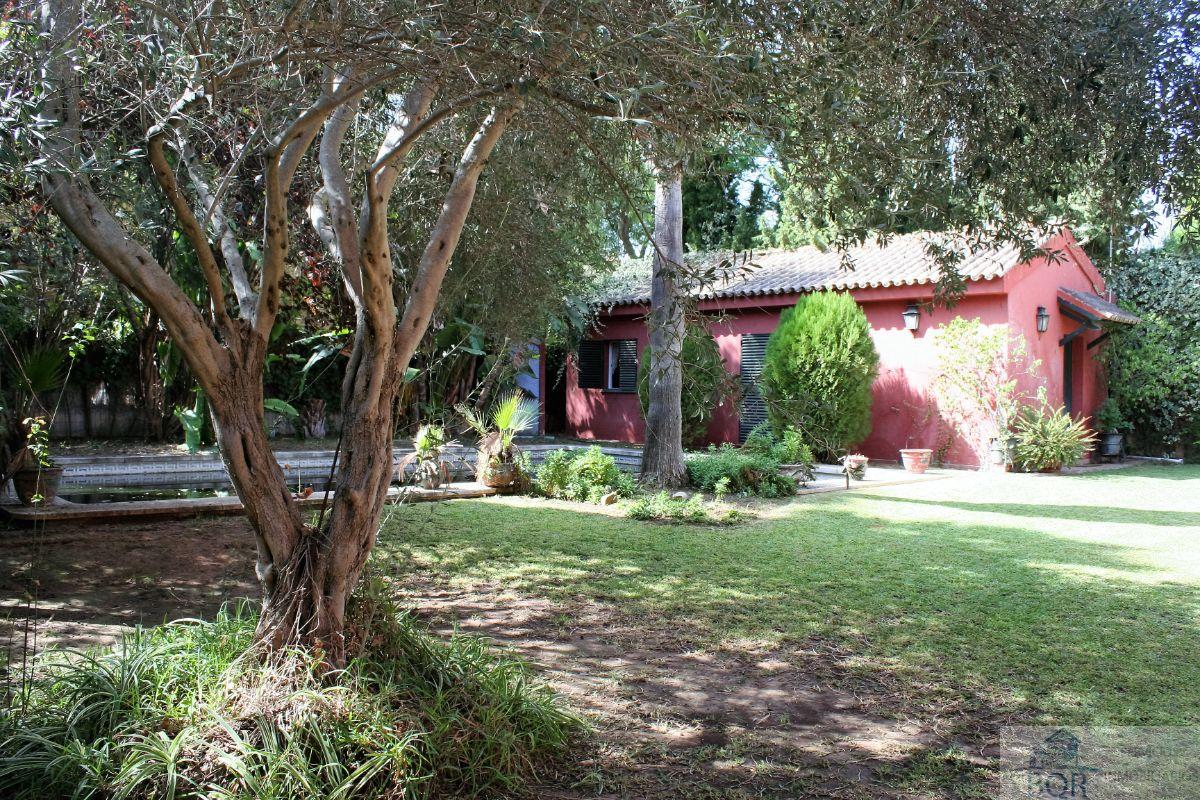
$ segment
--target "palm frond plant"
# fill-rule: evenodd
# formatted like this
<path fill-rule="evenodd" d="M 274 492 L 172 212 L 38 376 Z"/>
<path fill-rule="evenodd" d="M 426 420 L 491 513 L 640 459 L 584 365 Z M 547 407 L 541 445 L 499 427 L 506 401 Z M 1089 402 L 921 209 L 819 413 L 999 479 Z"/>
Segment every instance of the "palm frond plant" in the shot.
<path fill-rule="evenodd" d="M 1056 471 L 1079 460 L 1092 447 L 1096 437 L 1081 420 L 1075 419 L 1061 407 L 1053 407 L 1043 402 L 1040 406 L 1025 406 L 1018 412 L 1013 428 L 1017 439 L 1014 451 L 1015 462 L 1023 469 L 1030 471 Z"/>
<path fill-rule="evenodd" d="M 0 399 L 0 485 L 12 476 L 19 498 L 27 504 L 53 501 L 61 471 L 50 456 L 48 447 L 49 413 L 42 405 L 42 396 L 60 389 L 66 381 L 68 372 L 68 355 L 62 348 L 46 342 L 38 342 L 20 353 L 9 348 L 5 366 L 8 374 L 0 377 L 5 390 Z"/>
<path fill-rule="evenodd" d="M 467 425 L 479 435 L 477 470 L 477 479 L 486 485 L 501 488 L 511 486 L 518 477 L 518 449 L 514 444 L 517 434 L 536 423 L 539 415 L 538 407 L 518 389 L 507 394 L 498 400 L 486 417 L 463 404 L 456 405 L 456 409 Z"/>
<path fill-rule="evenodd" d="M 34 410 L 32 405 L 39 402 L 40 395 L 58 390 L 65 382 L 67 373 L 67 353 L 61 348 L 49 343 L 37 343 L 18 356 L 14 371 L 17 384 L 26 395 L 30 411 Z"/>
<path fill-rule="evenodd" d="M 442 456 L 446 450 L 457 445 L 456 441 L 448 439 L 445 428 L 440 425 L 426 424 L 419 429 L 413 440 L 414 452 L 401 460 L 399 469 L 402 480 L 408 467 L 415 463 L 416 467 L 414 478 L 426 489 L 435 489 L 450 481 L 450 471 Z"/>
<path fill-rule="evenodd" d="M 0 269 L 0 288 L 5 288 L 10 285 L 25 282 L 23 277 L 26 273 L 26 270 L 16 269 Z"/>

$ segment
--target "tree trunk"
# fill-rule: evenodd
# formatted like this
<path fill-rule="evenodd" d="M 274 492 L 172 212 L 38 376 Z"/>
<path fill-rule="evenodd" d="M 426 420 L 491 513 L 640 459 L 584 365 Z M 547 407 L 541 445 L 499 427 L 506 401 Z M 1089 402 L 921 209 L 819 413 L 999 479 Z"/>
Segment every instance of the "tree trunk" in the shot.
<path fill-rule="evenodd" d="M 267 344 L 251 334 L 247 336 L 245 360 L 232 366 L 206 393 L 219 451 L 255 536 L 257 548 L 256 572 L 262 591 L 262 613 L 256 638 L 273 650 L 287 643 L 308 643 L 314 639 L 313 624 L 305 617 L 289 613 L 306 593 L 304 563 L 297 555 L 314 537 L 292 495 L 283 472 L 274 456 L 266 430 L 263 411 L 262 368 Z"/>
<path fill-rule="evenodd" d="M 683 485 L 686 477 L 682 441 L 682 375 L 681 352 L 684 335 L 684 318 L 682 300 L 680 296 L 683 268 L 682 164 L 678 161 L 655 166 L 655 205 L 653 239 L 654 248 L 650 314 L 648 327 L 650 352 L 649 391 L 645 443 L 642 466 L 642 483 L 667 490 Z"/>
<path fill-rule="evenodd" d="M 145 435 L 148 440 L 154 442 L 162 442 L 165 437 L 165 389 L 158 363 L 158 320 L 152 311 L 147 311 L 144 318 L 143 327 L 138 336 L 138 393 L 145 424 Z"/>

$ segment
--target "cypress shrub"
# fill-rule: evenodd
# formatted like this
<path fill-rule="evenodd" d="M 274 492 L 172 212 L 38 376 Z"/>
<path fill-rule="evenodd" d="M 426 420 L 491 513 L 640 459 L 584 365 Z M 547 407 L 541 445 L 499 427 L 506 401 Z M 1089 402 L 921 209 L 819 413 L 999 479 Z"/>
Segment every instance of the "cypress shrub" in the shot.
<path fill-rule="evenodd" d="M 870 328 L 864 313 L 849 293 L 819 292 L 801 297 L 796 306 L 783 312 L 778 327 L 768 340 L 761 379 L 761 389 L 772 428 L 778 433 L 791 426 L 799 430 L 820 458 L 831 459 L 865 439 L 871 428 L 871 387 L 877 375 L 879 359 L 870 335 Z"/>

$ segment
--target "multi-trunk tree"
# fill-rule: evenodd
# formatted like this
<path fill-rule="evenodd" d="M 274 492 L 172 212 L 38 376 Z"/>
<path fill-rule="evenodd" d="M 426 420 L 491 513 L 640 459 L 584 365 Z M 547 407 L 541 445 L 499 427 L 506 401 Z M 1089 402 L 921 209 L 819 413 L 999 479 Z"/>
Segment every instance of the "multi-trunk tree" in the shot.
<path fill-rule="evenodd" d="M 263 606 L 257 639 L 269 649 L 296 643 L 321 649 L 334 665 L 345 659 L 343 621 L 347 600 L 370 554 L 392 472 L 393 410 L 401 378 L 428 327 L 485 169 L 504 138 L 527 137 L 536 146 L 557 146 L 601 117 L 678 130 L 697 106 L 718 99 L 722 88 L 705 66 L 727 59 L 720 26 L 699 6 L 653 2 L 423 4 L 399 2 L 232 2 L 196 7 L 54 0 L 10 7 L 6 19 L 24 91 L 5 100 L 17 141 L 56 212 L 85 247 L 158 316 L 207 396 L 223 459 L 256 536 Z M 296 257 L 291 245 L 312 227 L 337 265 L 355 310 L 356 329 L 343 389 L 343 431 L 335 477 L 337 492 L 316 525 L 306 519 L 289 491 L 264 432 L 262 374 L 271 330 L 278 321 L 282 278 Z M 124 218 L 102 175 L 126 162 L 148 163 L 162 198 L 162 214 L 172 219 L 203 269 L 206 291 L 200 305 L 187 295 Z M 458 140 L 458 149 L 440 152 L 441 202 L 424 224 L 426 244 L 410 263 L 394 263 L 389 225 L 422 204 L 406 198 L 406 171 L 429 141 Z"/>

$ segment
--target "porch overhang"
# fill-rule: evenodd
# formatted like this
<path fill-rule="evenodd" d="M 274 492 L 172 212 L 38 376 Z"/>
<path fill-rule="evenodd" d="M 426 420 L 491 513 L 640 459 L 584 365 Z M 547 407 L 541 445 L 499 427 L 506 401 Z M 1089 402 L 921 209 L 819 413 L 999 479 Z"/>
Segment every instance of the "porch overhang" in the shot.
<path fill-rule="evenodd" d="M 1080 323 L 1079 327 L 1060 338 L 1059 346 L 1065 346 L 1074 339 L 1090 330 L 1099 331 L 1110 325 L 1129 325 L 1141 323 L 1140 318 L 1108 300 L 1098 295 L 1060 286 L 1057 298 L 1060 311 L 1063 315 Z M 1107 332 L 1087 345 L 1090 350 L 1106 338 Z"/>

